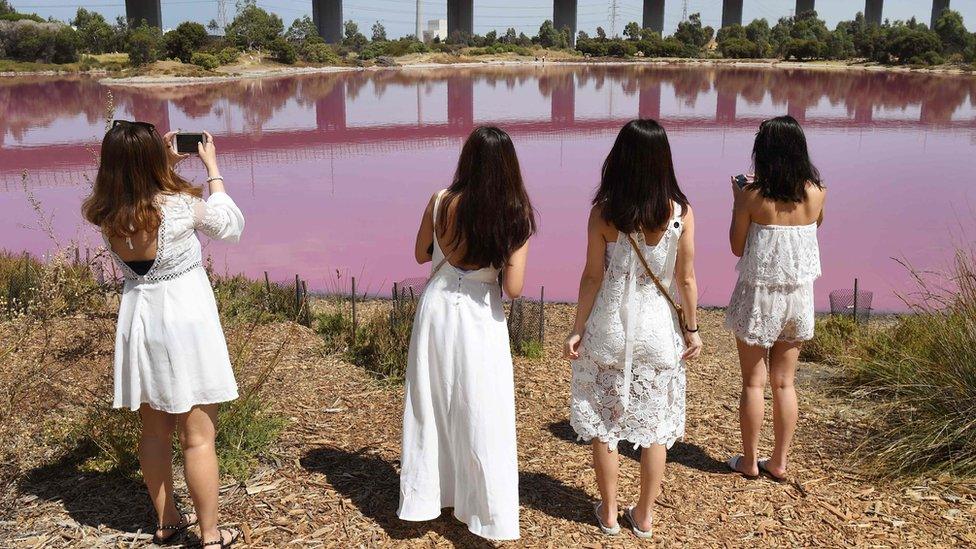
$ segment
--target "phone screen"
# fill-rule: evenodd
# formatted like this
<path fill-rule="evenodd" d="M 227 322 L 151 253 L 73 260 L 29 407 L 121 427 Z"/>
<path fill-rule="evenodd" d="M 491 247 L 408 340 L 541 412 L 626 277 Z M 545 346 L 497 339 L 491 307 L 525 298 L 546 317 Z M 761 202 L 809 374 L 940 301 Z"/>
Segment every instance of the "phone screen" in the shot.
<path fill-rule="evenodd" d="M 740 188 L 742 188 L 746 186 L 748 181 L 745 175 L 740 174 L 740 175 L 735 176 L 735 180 L 737 184 Z"/>
<path fill-rule="evenodd" d="M 204 142 L 204 137 L 203 133 L 178 133 L 176 136 L 176 148 L 178 153 L 198 153 L 198 143 Z"/>

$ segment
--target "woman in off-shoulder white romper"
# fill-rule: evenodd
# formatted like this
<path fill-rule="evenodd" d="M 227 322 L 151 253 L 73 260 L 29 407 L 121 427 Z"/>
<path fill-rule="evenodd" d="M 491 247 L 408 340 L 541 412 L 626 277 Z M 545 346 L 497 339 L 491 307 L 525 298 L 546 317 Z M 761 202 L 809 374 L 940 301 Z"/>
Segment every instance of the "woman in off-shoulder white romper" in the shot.
<path fill-rule="evenodd" d="M 210 198 L 200 199 L 201 191 L 176 174 L 173 168 L 184 157 L 171 148 L 172 134 L 160 137 L 151 123 L 116 121 L 102 142 L 99 170 L 91 193 L 82 208 L 86 218 L 100 229 L 105 244 L 124 276 L 116 333 L 114 364 L 114 407 L 139 410 L 142 426 L 138 452 L 143 476 L 158 517 L 153 540 L 156 544 L 178 543 L 190 527 L 199 524 L 203 547 L 230 547 L 240 532 L 217 526 L 219 480 L 215 447 L 217 404 L 238 398 L 238 391 L 213 292 L 203 264 L 198 232 L 217 240 L 237 242 L 244 228 L 244 216 L 225 190 L 216 162 L 216 151 L 210 134 L 197 150 L 209 174 Z M 183 451 L 186 480 L 196 513 L 178 511 L 173 494 L 172 463 L 172 434 L 177 430 Z"/>
<path fill-rule="evenodd" d="M 786 477 L 788 454 L 798 417 L 794 380 L 801 344 L 814 336 L 814 280 L 821 275 L 821 267 L 817 231 L 823 216 L 825 193 L 819 174 L 810 160 L 804 133 L 793 117 L 785 116 L 763 122 L 757 135 L 753 153 L 755 176 L 738 182 L 733 178 L 734 207 L 730 232 L 731 251 L 740 258 L 737 265 L 738 277 L 726 314 L 726 326 L 736 337 L 743 380 L 739 411 L 743 453 L 728 460 L 731 469 L 749 477 L 757 476 L 762 471 L 777 479 Z M 764 412 L 764 389 L 767 378 L 767 366 L 772 391 L 775 444 L 771 459 L 757 458 L 759 438 Z"/>

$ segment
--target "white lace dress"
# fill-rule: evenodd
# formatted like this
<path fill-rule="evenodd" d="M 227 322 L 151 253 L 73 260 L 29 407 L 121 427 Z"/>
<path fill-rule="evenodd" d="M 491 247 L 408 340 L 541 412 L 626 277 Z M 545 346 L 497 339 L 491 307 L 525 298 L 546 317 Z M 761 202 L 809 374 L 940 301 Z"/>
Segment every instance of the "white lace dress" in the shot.
<path fill-rule="evenodd" d="M 813 339 L 815 322 L 813 282 L 821 273 L 821 267 L 816 223 L 801 226 L 765 225 L 751 223 L 744 252 L 736 267 L 739 274 L 726 314 L 726 326 L 739 339 L 753 346 L 770 347 L 777 341 L 797 342 Z"/>
<path fill-rule="evenodd" d="M 676 315 L 668 302 L 645 272 L 625 234 L 619 234 L 616 243 L 609 243 L 606 252 L 606 271 L 582 340 L 579 358 L 572 363 L 571 411 L 570 422 L 580 439 L 589 441 L 595 438 L 615 448 L 620 440 L 627 440 L 636 448 L 659 444 L 669 448 L 684 434 L 686 374 L 685 365 L 681 358 L 685 345 Z M 661 240 L 654 246 L 646 246 L 642 231 L 632 235 L 644 251 L 645 259 L 664 286 L 673 290 L 673 279 L 679 238 L 682 232 L 681 207 L 675 204 L 675 214 Z"/>
<path fill-rule="evenodd" d="M 213 239 L 237 242 L 245 225 L 242 213 L 226 193 L 213 193 L 206 201 L 186 194 L 160 194 L 156 200 L 162 218 L 158 231 L 157 255 L 149 271 L 141 277 L 128 267 L 117 254 L 112 253 L 125 278 L 118 316 L 114 364 L 114 407 L 137 410 L 143 402 L 157 410 L 176 414 L 188 412 L 194 405 L 217 403 L 235 399 L 238 392 L 211 285 L 202 263 L 201 246 L 195 232 L 201 232 Z"/>
<path fill-rule="evenodd" d="M 495 540 L 519 539 L 519 508 L 515 402 L 512 358 L 497 269 L 461 270 L 446 262 L 433 275 L 418 302 L 409 349 L 405 391 L 398 517 L 410 521 L 425 521 L 439 518 L 442 508 L 453 507 L 453 516 L 465 523 L 472 534 Z M 436 268 L 444 256 L 435 234 L 432 267 Z M 443 191 L 434 204 L 434 224 Z"/>

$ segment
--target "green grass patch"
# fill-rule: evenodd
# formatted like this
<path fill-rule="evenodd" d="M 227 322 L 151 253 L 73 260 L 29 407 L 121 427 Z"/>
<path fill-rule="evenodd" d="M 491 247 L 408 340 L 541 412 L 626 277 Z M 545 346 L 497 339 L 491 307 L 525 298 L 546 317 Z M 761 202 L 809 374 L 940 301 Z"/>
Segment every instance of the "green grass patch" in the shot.
<path fill-rule="evenodd" d="M 541 359 L 544 355 L 544 351 L 542 343 L 540 341 L 533 339 L 521 341 L 515 352 L 519 355 L 531 359 Z"/>
<path fill-rule="evenodd" d="M 802 346 L 800 354 L 800 360 L 811 362 L 818 362 L 828 364 L 837 364 L 845 357 L 849 357 L 854 350 L 859 330 L 859 326 L 852 316 L 840 315 L 831 315 L 817 319 L 814 338 Z"/>

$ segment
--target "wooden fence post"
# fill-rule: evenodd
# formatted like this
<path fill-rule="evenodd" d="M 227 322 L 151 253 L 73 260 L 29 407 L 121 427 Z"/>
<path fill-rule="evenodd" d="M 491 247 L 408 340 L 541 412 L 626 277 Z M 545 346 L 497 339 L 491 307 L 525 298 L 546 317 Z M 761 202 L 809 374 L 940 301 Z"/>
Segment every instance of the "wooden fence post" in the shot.
<path fill-rule="evenodd" d="M 296 320 L 298 322 L 301 311 L 301 282 L 300 278 L 297 273 L 295 276 L 295 312 Z"/>
<path fill-rule="evenodd" d="M 858 279 L 855 277 L 854 282 L 853 311 L 854 321 L 856 324 L 858 321 Z"/>
<path fill-rule="evenodd" d="M 539 325 L 539 337 L 540 349 L 544 344 L 545 317 L 544 314 L 544 286 L 541 286 L 540 294 Z"/>
<path fill-rule="evenodd" d="M 356 338 L 357 325 L 356 308 L 356 280 L 353 276 L 351 280 L 352 298 L 351 304 L 352 310 L 352 343 L 355 344 Z"/>

